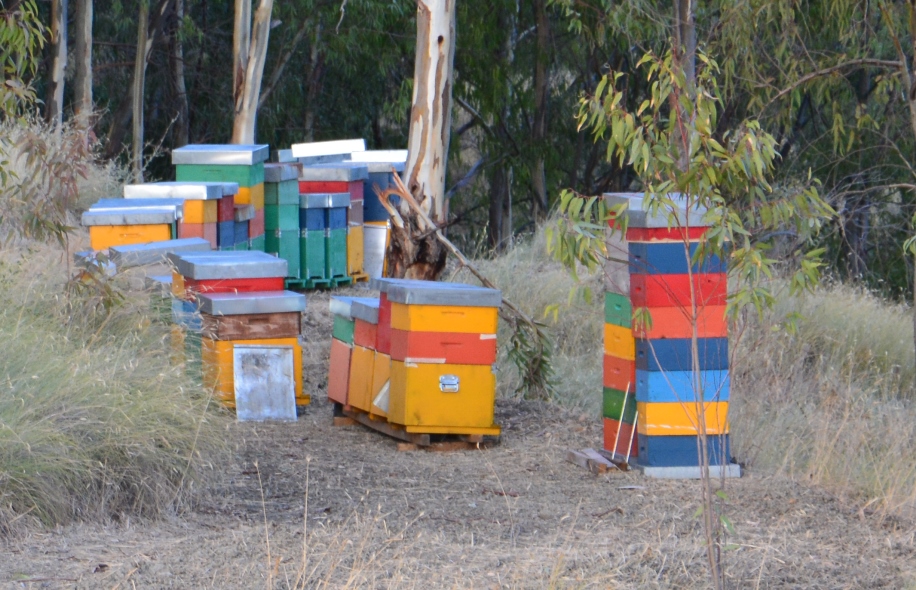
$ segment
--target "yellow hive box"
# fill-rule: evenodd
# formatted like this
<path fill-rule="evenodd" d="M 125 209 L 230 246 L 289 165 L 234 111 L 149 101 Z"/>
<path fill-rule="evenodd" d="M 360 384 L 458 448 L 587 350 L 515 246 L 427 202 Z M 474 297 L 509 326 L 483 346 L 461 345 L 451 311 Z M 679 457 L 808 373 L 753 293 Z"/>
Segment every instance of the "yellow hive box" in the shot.
<path fill-rule="evenodd" d="M 146 243 L 171 240 L 171 226 L 167 224 L 142 224 L 138 225 L 106 226 L 102 225 L 89 227 L 90 240 L 91 248 L 96 251 L 104 250 L 113 246 L 120 246 Z"/>
<path fill-rule="evenodd" d="M 386 418 L 390 409 L 389 405 L 390 401 L 381 399 L 388 396 L 383 391 L 389 384 L 391 364 L 390 356 L 376 351 L 375 356 L 372 377 L 372 383 L 370 393 L 372 402 L 370 408 L 370 415 Z"/>
<path fill-rule="evenodd" d="M 697 404 L 692 402 L 655 402 L 651 403 L 637 402 L 637 408 L 638 418 L 637 422 L 639 434 L 654 436 L 677 436 L 681 435 L 694 436 L 698 434 L 698 419 Z M 728 402 L 703 402 L 707 434 L 712 435 L 725 434 L 729 433 L 728 416 Z"/>
<path fill-rule="evenodd" d="M 265 199 L 264 194 L 264 184 L 260 183 L 251 187 L 240 187 L 238 192 L 235 196 L 234 203 L 238 205 L 253 205 L 256 210 L 264 208 L 264 203 Z"/>
<path fill-rule="evenodd" d="M 397 303 L 391 303 L 391 327 L 395 329 L 409 331 L 467 333 L 493 334 L 497 333 L 498 309 L 489 307 L 418 305 L 408 305 Z"/>
<path fill-rule="evenodd" d="M 494 411 L 496 378 L 490 365 L 479 365 L 419 364 L 392 360 L 388 422 L 404 426 L 407 431 L 434 434 L 477 434 L 498 435 L 500 430 L 494 423 Z"/>
<path fill-rule="evenodd" d="M 220 341 L 204 337 L 202 341 L 201 354 L 203 383 L 205 387 L 213 389 L 215 397 L 226 403 L 229 407 L 234 407 L 233 349 L 235 344 L 245 345 L 276 346 L 293 346 L 293 355 L 295 390 L 295 402 L 297 406 L 309 405 L 311 396 L 302 393 L 302 350 L 297 338 L 283 338 L 248 340 Z"/>
<path fill-rule="evenodd" d="M 347 271 L 348 275 L 363 273 L 364 269 L 364 229 L 362 225 L 352 225 L 348 227 L 347 242 Z"/>
<path fill-rule="evenodd" d="M 623 327 L 610 324 L 604 324 L 604 350 L 607 355 L 628 360 L 635 360 L 635 340 L 630 327 Z"/>
<path fill-rule="evenodd" d="M 172 274 L 171 292 L 174 297 L 181 299 L 186 299 L 186 290 L 183 275 L 174 270 L 173 269 Z"/>
<path fill-rule="evenodd" d="M 372 394 L 372 378 L 374 369 L 375 351 L 361 346 L 354 345 L 352 349 L 347 400 L 349 405 L 365 412 L 369 412 L 371 408 Z"/>
<path fill-rule="evenodd" d="M 189 224 L 217 223 L 218 219 L 218 208 L 216 200 L 206 200 L 202 201 L 196 200 L 185 200 L 182 205 L 184 210 L 182 222 Z"/>

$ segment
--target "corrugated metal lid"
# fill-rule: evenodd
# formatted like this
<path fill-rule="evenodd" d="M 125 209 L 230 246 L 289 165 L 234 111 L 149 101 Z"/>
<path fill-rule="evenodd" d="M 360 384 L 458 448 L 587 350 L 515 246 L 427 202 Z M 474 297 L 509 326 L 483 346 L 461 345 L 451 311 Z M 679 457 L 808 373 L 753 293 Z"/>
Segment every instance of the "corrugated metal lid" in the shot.
<path fill-rule="evenodd" d="M 378 324 L 379 303 L 376 299 L 370 302 L 355 301 L 351 306 L 351 316 L 352 318 L 361 320 L 371 324 Z"/>
<path fill-rule="evenodd" d="M 348 318 L 353 320 L 352 311 L 352 305 L 357 302 L 367 305 L 374 305 L 378 307 L 379 302 L 378 298 L 362 297 L 332 296 L 329 302 L 329 309 L 332 314 Z"/>
<path fill-rule="evenodd" d="M 188 164 L 219 165 L 244 165 L 249 166 L 267 161 L 269 154 L 269 146 L 264 144 L 250 145 L 218 144 L 193 144 L 172 150 L 172 165 Z"/>
<path fill-rule="evenodd" d="M 168 255 L 168 259 L 176 268 L 179 273 L 188 278 L 196 280 L 210 280 L 256 278 L 278 278 L 287 276 L 288 266 L 287 261 L 263 252 L 253 251 L 213 251 L 204 253 L 173 253 Z"/>
<path fill-rule="evenodd" d="M 312 164 L 303 166 L 299 174 L 299 179 L 304 181 L 327 182 L 350 182 L 368 179 L 368 167 L 364 164 L 356 162 L 337 162 L 333 163 Z"/>
<path fill-rule="evenodd" d="M 268 292 L 246 293 L 213 293 L 196 295 L 200 312 L 213 315 L 267 314 L 271 313 L 300 312 L 306 310 L 306 296 L 290 291 L 272 291 Z"/>
<path fill-rule="evenodd" d="M 82 214 L 81 221 L 83 226 L 99 226 L 150 225 L 171 224 L 179 218 L 175 208 L 159 207 L 125 207 L 121 208 L 91 209 Z"/>

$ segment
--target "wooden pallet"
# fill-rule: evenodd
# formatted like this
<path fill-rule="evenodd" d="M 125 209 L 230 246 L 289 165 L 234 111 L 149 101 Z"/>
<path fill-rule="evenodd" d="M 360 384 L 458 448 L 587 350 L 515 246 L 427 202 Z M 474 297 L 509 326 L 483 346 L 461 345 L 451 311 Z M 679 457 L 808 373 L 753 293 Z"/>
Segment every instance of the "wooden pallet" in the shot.
<path fill-rule="evenodd" d="M 346 286 L 350 285 L 353 281 L 352 277 L 348 276 L 339 276 L 335 277 L 332 277 L 329 279 L 330 283 L 330 288 L 336 288 L 342 286 Z"/>
<path fill-rule="evenodd" d="M 381 433 L 403 442 L 398 444 L 398 450 L 404 451 L 417 449 L 447 451 L 476 449 L 482 446 L 489 446 L 498 442 L 498 437 L 492 437 L 476 434 L 432 434 L 407 432 L 403 426 L 395 425 L 359 410 L 334 404 L 334 426 L 345 426 L 360 424 Z"/>
<path fill-rule="evenodd" d="M 315 278 L 309 279 L 286 279 L 286 288 L 290 290 L 313 290 L 319 288 L 327 288 L 332 286 L 331 279 Z"/>
<path fill-rule="evenodd" d="M 357 283 L 361 283 L 368 282 L 370 277 L 364 272 L 357 272 L 350 275 L 354 284 Z"/>
<path fill-rule="evenodd" d="M 595 474 L 622 473 L 629 469 L 628 465 L 622 461 L 616 461 L 609 458 L 607 453 L 597 451 L 591 448 L 587 448 L 576 451 L 571 449 L 567 451 L 566 460 L 574 464 L 589 470 Z"/>

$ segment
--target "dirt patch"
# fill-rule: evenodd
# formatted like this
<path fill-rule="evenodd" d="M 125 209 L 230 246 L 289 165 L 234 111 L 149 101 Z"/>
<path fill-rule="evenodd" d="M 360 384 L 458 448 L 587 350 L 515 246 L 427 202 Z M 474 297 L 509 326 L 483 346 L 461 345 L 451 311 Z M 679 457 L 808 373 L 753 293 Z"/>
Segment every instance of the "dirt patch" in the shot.
<path fill-rule="evenodd" d="M 234 451 L 228 464 L 212 466 L 218 476 L 193 510 L 156 523 L 128 521 L 108 526 L 82 525 L 28 534 L 6 544 L 0 564 L 0 584 L 10 588 L 343 588 L 678 588 L 707 586 L 702 530 L 695 514 L 699 500 L 699 483 L 649 480 L 633 473 L 596 476 L 565 461 L 565 450 L 600 444 L 600 421 L 541 403 L 501 400 L 496 411 L 504 432 L 501 444 L 488 449 L 445 453 L 397 451 L 396 441 L 360 426 L 333 427 L 331 406 L 325 401 L 327 338 L 331 328 L 325 301 L 310 296 L 306 325 L 305 380 L 314 402 L 296 424 L 227 424 L 225 434 Z M 812 588 L 904 588 L 916 585 L 916 524 L 883 519 L 842 502 L 821 490 L 751 472 L 728 483 L 728 513 L 737 530 L 725 559 L 731 587 Z"/>

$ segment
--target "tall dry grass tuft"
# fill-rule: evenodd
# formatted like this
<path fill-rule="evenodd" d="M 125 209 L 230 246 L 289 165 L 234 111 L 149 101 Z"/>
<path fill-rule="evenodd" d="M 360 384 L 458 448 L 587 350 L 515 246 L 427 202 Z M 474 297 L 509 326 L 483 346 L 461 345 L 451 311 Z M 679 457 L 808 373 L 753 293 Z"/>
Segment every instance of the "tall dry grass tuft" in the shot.
<path fill-rule="evenodd" d="M 762 322 L 753 316 L 740 324 L 745 328 L 733 354 L 733 392 L 731 418 L 735 452 L 740 460 L 753 467 L 812 482 L 855 495 L 865 505 L 893 514 L 916 513 L 916 410 L 913 393 L 914 365 L 912 310 L 886 302 L 862 290 L 840 285 L 829 285 L 801 299 L 782 295 L 775 311 Z M 798 312 L 803 316 L 794 335 L 780 328 L 776 320 L 789 312 Z"/>
<path fill-rule="evenodd" d="M 196 483 L 219 457 L 221 417 L 206 410 L 210 401 L 167 360 L 168 328 L 151 317 L 148 297 L 142 293 L 117 297 L 118 284 L 110 285 L 111 290 L 66 295 L 65 254 L 48 246 L 32 246 L 0 252 L 0 339 L 4 343 L 0 361 L 0 507 L 0 529 L 11 529 L 16 521 L 37 520 L 50 525 L 74 519 L 108 519 L 128 515 L 153 516 L 177 509 L 190 499 Z"/>
<path fill-rule="evenodd" d="M 595 295 L 590 303 L 580 299 L 568 303 L 574 282 L 562 265 L 550 259 L 546 253 L 546 236 L 542 227 L 534 236 L 516 244 L 505 254 L 499 257 L 475 262 L 481 272 L 503 291 L 503 295 L 518 306 L 531 317 L 546 324 L 554 346 L 552 361 L 555 375 L 556 396 L 554 401 L 566 407 L 596 414 L 601 406 L 603 321 L 603 297 L 602 276 L 598 273 L 582 277 Z M 520 377 L 515 367 L 507 357 L 509 331 L 502 326 L 499 337 L 500 349 L 497 379 L 500 396 L 512 396 L 520 384 Z M 563 304 L 556 320 L 544 315 L 548 307 L 559 303 Z M 459 271 L 453 279 L 476 284 L 476 279 L 466 271 Z"/>

